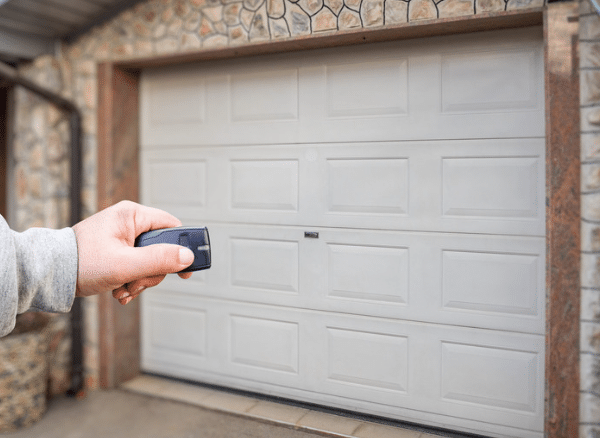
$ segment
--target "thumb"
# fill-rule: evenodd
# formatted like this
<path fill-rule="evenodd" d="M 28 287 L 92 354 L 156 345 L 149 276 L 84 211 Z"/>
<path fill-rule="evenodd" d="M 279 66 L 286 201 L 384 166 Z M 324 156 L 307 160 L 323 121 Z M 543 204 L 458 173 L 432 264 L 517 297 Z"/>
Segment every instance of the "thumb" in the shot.
<path fill-rule="evenodd" d="M 170 244 L 156 244 L 138 248 L 127 248 L 127 254 L 128 268 L 126 268 L 129 273 L 127 282 L 132 281 L 136 279 L 178 272 L 186 268 L 194 262 L 194 253 L 189 249 L 180 245 Z"/>

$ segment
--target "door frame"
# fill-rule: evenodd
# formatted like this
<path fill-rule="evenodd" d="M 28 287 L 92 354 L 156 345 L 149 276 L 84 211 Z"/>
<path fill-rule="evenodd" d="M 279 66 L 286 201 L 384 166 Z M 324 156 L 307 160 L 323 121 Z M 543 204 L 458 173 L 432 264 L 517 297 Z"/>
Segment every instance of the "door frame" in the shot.
<path fill-rule="evenodd" d="M 544 8 L 426 21 L 373 30 L 360 30 L 300 39 L 260 43 L 241 47 L 206 50 L 194 53 L 170 55 L 137 60 L 98 63 L 98 210 L 124 199 L 139 201 L 139 79 L 141 69 L 148 67 L 293 51 L 501 29 L 543 25 L 545 53 L 546 149 L 546 336 L 545 381 L 545 436 L 551 438 L 577 435 L 579 424 L 580 226 L 579 84 L 576 32 L 569 41 L 570 47 L 561 47 L 557 31 L 561 20 L 568 20 L 551 3 Z M 114 387 L 140 373 L 140 306 L 137 300 L 122 307 L 109 295 L 99 296 L 100 386 L 106 388 Z M 565 49 L 571 58 L 571 72 L 556 71 L 557 60 L 564 59 Z"/>

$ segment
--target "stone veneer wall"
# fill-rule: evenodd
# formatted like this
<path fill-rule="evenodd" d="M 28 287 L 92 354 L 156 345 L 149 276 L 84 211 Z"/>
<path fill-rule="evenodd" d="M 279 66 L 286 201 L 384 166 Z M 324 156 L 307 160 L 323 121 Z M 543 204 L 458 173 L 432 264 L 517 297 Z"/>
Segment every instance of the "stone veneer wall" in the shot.
<path fill-rule="evenodd" d="M 138 4 L 85 34 L 72 44 L 63 47 L 55 57 L 44 56 L 23 69 L 30 77 L 43 85 L 52 87 L 77 104 L 83 115 L 84 171 L 83 203 L 86 216 L 96 211 L 97 101 L 97 63 L 102 61 L 141 58 L 206 50 L 286 39 L 303 38 L 365 28 L 374 29 L 419 21 L 540 7 L 544 5 L 543 0 L 243 0 L 149 0 Z M 67 220 L 64 203 L 67 175 L 50 169 L 46 164 L 51 162 L 62 169 L 67 161 L 62 149 L 66 143 L 62 119 L 43 103 L 19 92 L 17 96 L 17 130 L 12 142 L 21 144 L 14 149 L 15 178 L 10 187 L 16 187 L 20 200 L 13 205 L 17 228 L 23 228 L 37 224 L 47 226 L 64 226 Z M 98 318 L 97 299 L 85 298 L 84 311 L 86 322 L 85 339 L 86 383 L 89 388 L 98 387 Z M 53 82 L 47 75 L 58 74 L 58 80 Z M 43 156 L 40 166 L 36 154 Z M 33 134 L 36 139 L 29 142 Z"/>
<path fill-rule="evenodd" d="M 579 43 L 580 47 L 580 94 L 581 116 L 581 293 L 581 322 L 580 363 L 581 382 L 580 407 L 580 437 L 593 438 L 600 436 L 600 17 L 588 0 L 581 0 L 580 11 Z"/>

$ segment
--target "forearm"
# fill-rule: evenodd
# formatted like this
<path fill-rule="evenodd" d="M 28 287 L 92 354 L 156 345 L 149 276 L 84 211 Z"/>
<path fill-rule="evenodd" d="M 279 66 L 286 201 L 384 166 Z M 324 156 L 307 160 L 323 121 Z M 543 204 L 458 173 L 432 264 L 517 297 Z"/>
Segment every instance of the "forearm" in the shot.
<path fill-rule="evenodd" d="M 54 230 L 35 228 L 19 234 L 11 230 L 0 215 L 0 336 L 6 335 L 13 329 L 16 315 L 30 309 L 54 312 L 66 312 L 70 310 L 75 294 L 77 278 L 77 266 L 78 260 L 76 239 L 72 229 Z"/>

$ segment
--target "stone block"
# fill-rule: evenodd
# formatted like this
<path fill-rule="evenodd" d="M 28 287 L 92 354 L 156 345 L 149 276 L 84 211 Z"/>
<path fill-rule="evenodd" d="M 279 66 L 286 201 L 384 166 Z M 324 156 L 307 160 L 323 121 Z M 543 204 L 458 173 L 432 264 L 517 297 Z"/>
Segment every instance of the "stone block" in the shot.
<path fill-rule="evenodd" d="M 203 47 L 206 48 L 210 48 L 227 47 L 228 43 L 228 37 L 225 35 L 218 34 L 214 34 L 204 40 L 203 41 Z"/>
<path fill-rule="evenodd" d="M 358 13 L 352 10 L 347 7 L 344 7 L 341 12 L 338 18 L 338 25 L 340 30 L 350 29 L 355 28 L 361 27 L 361 23 L 360 18 Z"/>
<path fill-rule="evenodd" d="M 360 11 L 363 24 L 364 27 L 369 27 L 382 26 L 384 22 L 384 16 L 383 12 L 384 4 L 384 0 L 363 0 L 362 6 Z"/>
<path fill-rule="evenodd" d="M 183 27 L 183 21 L 178 17 L 177 17 L 173 19 L 173 20 L 167 27 L 167 35 L 177 38 L 179 38 L 181 34 Z"/>
<path fill-rule="evenodd" d="M 201 13 L 214 23 L 223 20 L 223 7 L 221 6 L 217 6 L 213 7 L 210 7 L 204 8 Z"/>
<path fill-rule="evenodd" d="M 409 3 L 409 10 L 408 14 L 409 18 L 409 21 L 417 21 L 422 20 L 433 19 L 437 18 L 437 10 L 432 0 L 411 0 Z"/>
<path fill-rule="evenodd" d="M 240 21 L 242 25 L 247 32 L 249 31 L 252 23 L 252 20 L 254 16 L 254 12 L 244 8 L 243 7 L 240 13 Z"/>
<path fill-rule="evenodd" d="M 600 103 L 600 69 L 596 70 L 580 70 L 580 103 L 583 105 L 598 103 Z"/>
<path fill-rule="evenodd" d="M 288 28 L 287 23 L 284 18 L 276 19 L 271 19 L 270 17 L 269 22 L 271 37 L 273 39 L 286 38 L 290 37 L 290 33 Z"/>
<path fill-rule="evenodd" d="M 250 11 L 257 11 L 262 5 L 267 0 L 243 0 L 243 4 L 244 8 L 249 10 Z"/>
<path fill-rule="evenodd" d="M 323 5 L 323 0 L 300 0 L 296 3 L 304 10 L 309 16 L 311 16 L 315 15 L 318 11 L 322 9 Z"/>
<path fill-rule="evenodd" d="M 344 5 L 343 0 L 324 0 L 324 5 L 330 9 L 337 17 Z"/>
<path fill-rule="evenodd" d="M 288 25 L 292 37 L 299 36 L 308 35 L 311 33 L 310 22 L 310 17 L 305 13 L 303 9 L 296 4 L 291 3 L 286 5 L 286 10 L 285 19 Z"/>
<path fill-rule="evenodd" d="M 385 24 L 393 24 L 404 23 L 408 21 L 408 2 L 401 0 L 386 0 L 384 4 L 385 10 Z"/>
<path fill-rule="evenodd" d="M 241 25 L 237 25 L 229 28 L 228 27 L 229 45 L 237 45 L 244 44 L 248 42 L 248 34 L 245 30 Z"/>
<path fill-rule="evenodd" d="M 354 11 L 359 11 L 361 7 L 362 0 L 344 0 L 344 3 L 346 7 Z"/>
<path fill-rule="evenodd" d="M 202 18 L 201 24 L 200 26 L 199 33 L 202 38 L 206 38 L 214 34 L 215 32 L 214 26 L 212 22 L 205 18 Z"/>
<path fill-rule="evenodd" d="M 459 16 L 474 15 L 474 0 L 444 0 L 437 4 L 439 14 L 439 18 L 446 18 Z"/>
<path fill-rule="evenodd" d="M 600 418 L 600 397 L 596 395 L 588 393 L 580 393 L 580 414 L 579 418 L 580 422 L 585 423 L 598 423 L 598 419 Z"/>
<path fill-rule="evenodd" d="M 596 14 L 590 14 L 592 15 L 581 16 L 579 20 L 579 36 L 581 40 L 600 40 L 600 17 Z"/>
<path fill-rule="evenodd" d="M 579 427 L 579 431 L 578 438 L 596 438 L 600 437 L 600 426 L 588 425 L 582 425 Z"/>
<path fill-rule="evenodd" d="M 235 3 L 231 3 L 224 6 L 223 11 L 223 21 L 229 26 L 237 26 L 240 22 L 240 13 L 242 6 L 242 2 L 237 2 Z M 277 0 L 282 3 L 283 3 L 283 0 Z"/>
<path fill-rule="evenodd" d="M 45 166 L 45 142 L 40 142 L 35 144 L 29 152 L 28 157 L 28 165 L 31 170 L 38 170 Z"/>
<path fill-rule="evenodd" d="M 184 17 L 189 14 L 190 10 L 190 7 L 187 1 L 183 0 L 178 0 L 174 3 L 173 8 L 173 10 L 176 15 L 180 17 Z"/>
<path fill-rule="evenodd" d="M 581 294 L 581 311 L 580 316 L 582 320 L 598 320 L 600 324 L 600 290 L 592 289 L 582 289 Z"/>
<path fill-rule="evenodd" d="M 581 391 L 600 393 L 600 356 L 588 354 L 580 354 L 580 387 Z"/>
<path fill-rule="evenodd" d="M 581 217 L 588 220 L 593 221 L 600 221 L 600 194 L 596 193 L 588 193 L 581 196 Z"/>
<path fill-rule="evenodd" d="M 580 347 L 581 352 L 597 354 L 600 354 L 600 323 L 591 322 L 587 322 L 583 321 L 585 322 L 581 322 Z"/>
<path fill-rule="evenodd" d="M 266 9 L 266 4 L 263 3 L 263 5 L 256 13 L 252 21 L 251 27 L 249 33 L 249 37 L 250 41 L 265 41 L 270 39 L 270 36 L 268 28 L 268 19 Z"/>
<path fill-rule="evenodd" d="M 181 49 L 183 50 L 190 51 L 199 49 L 202 45 L 202 41 L 198 34 L 194 33 L 183 33 L 181 37 Z"/>
<path fill-rule="evenodd" d="M 185 18 L 184 24 L 183 26 L 184 30 L 189 32 L 193 32 L 197 31 L 200 25 L 201 17 L 201 15 L 199 11 L 193 11 L 189 16 Z"/>
<path fill-rule="evenodd" d="M 581 250 L 587 252 L 596 251 L 600 252 L 600 224 L 596 224 L 587 222 L 581 222 Z"/>
<path fill-rule="evenodd" d="M 508 0 L 506 8 L 507 11 L 532 8 L 540 8 L 544 6 L 544 0 Z"/>
<path fill-rule="evenodd" d="M 139 40 L 134 43 L 134 48 L 135 52 L 138 56 L 143 57 L 149 56 L 153 54 L 153 46 L 151 42 L 143 40 L 139 41 Z"/>
<path fill-rule="evenodd" d="M 312 18 L 312 28 L 314 33 L 318 32 L 336 30 L 337 28 L 337 17 L 328 8 L 324 8 Z"/>
<path fill-rule="evenodd" d="M 589 163 L 581 165 L 581 190 L 584 192 L 598 190 L 600 189 L 600 163 Z"/>
<path fill-rule="evenodd" d="M 600 288 L 600 256 L 597 254 L 589 254 L 585 253 L 581 255 L 581 286 L 589 288 Z"/>
<path fill-rule="evenodd" d="M 505 7 L 505 3 L 504 0 L 476 0 L 475 5 L 476 3 L 476 9 L 477 13 L 484 13 L 504 11 Z"/>
<path fill-rule="evenodd" d="M 580 55 L 580 68 L 591 68 L 600 67 L 600 42 L 586 42 L 584 41 L 579 43 Z"/>
<path fill-rule="evenodd" d="M 581 108 L 580 113 L 580 125 L 582 133 L 588 133 L 596 131 L 600 134 L 600 105 L 596 106 L 593 106 Z"/>
<path fill-rule="evenodd" d="M 168 54 L 177 52 L 179 44 L 178 39 L 171 37 L 166 37 L 156 42 L 156 50 L 157 54 Z"/>

